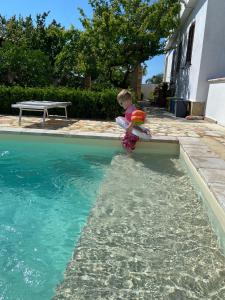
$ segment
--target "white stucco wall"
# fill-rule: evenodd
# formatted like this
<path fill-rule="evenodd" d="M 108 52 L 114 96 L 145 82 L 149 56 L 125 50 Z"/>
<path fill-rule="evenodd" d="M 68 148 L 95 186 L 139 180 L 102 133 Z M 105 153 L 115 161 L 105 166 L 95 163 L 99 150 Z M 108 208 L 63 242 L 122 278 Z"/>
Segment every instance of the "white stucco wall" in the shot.
<path fill-rule="evenodd" d="M 155 88 L 157 85 L 158 84 L 142 84 L 141 87 L 141 91 L 143 94 L 143 98 L 145 99 L 149 99 L 149 96 L 150 92 L 153 92 Z"/>
<path fill-rule="evenodd" d="M 209 86 L 209 89 L 207 103 L 206 107 L 205 116 L 215 121 L 224 126 L 225 126 L 225 77 L 223 80 L 216 82 L 211 82 Z"/>
<path fill-rule="evenodd" d="M 171 50 L 166 54 L 165 59 L 164 75 L 164 82 L 168 82 L 169 84 L 171 77 L 171 71 L 172 65 L 173 55 L 173 51 L 175 50 Z"/>
<path fill-rule="evenodd" d="M 177 86 L 177 96 L 186 100 L 197 101 L 202 101 L 197 96 L 197 91 L 198 89 L 201 61 L 203 46 L 203 42 L 205 29 L 206 19 L 207 12 L 208 0 L 199 0 L 190 15 L 186 22 L 183 26 L 180 36 L 183 42 L 183 47 L 182 56 L 181 67 L 180 71 L 178 75 Z M 195 31 L 193 44 L 191 64 L 190 66 L 185 66 L 188 37 L 189 29 L 193 22 L 195 22 Z"/>
<path fill-rule="evenodd" d="M 206 23 L 202 56 L 198 84 L 197 96 L 196 97 L 200 101 L 204 101 L 207 99 L 209 86 L 208 79 L 212 78 L 223 77 L 225 76 L 225 0 L 208 0 L 208 5 Z"/>
<path fill-rule="evenodd" d="M 209 86 L 208 79 L 212 78 L 225 77 L 225 0 L 188 0 L 185 12 L 183 14 L 182 25 L 179 33 L 171 38 L 168 43 L 169 47 L 177 47 L 182 39 L 183 44 L 181 66 L 179 72 L 176 76 L 176 96 L 183 99 L 195 102 L 206 102 L 207 99 Z M 187 66 L 185 65 L 189 28 L 194 21 L 195 23 L 195 32 L 193 44 L 192 57 L 191 65 Z M 172 52 L 168 53 L 167 66 L 164 77 L 169 82 L 170 80 L 170 76 L 172 61 Z"/>

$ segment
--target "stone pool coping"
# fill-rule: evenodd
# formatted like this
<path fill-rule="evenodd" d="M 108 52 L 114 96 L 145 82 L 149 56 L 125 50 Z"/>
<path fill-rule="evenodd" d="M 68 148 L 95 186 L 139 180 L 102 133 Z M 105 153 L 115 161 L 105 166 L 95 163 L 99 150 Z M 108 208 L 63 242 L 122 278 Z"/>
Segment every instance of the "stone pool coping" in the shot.
<path fill-rule="evenodd" d="M 198 137 L 184 137 L 162 136 L 152 136 L 151 141 L 142 141 L 146 146 L 148 142 L 179 144 L 180 146 L 180 154 L 186 163 L 204 196 L 209 203 L 212 209 L 218 218 L 222 226 L 222 227 L 225 234 L 225 161 L 222 159 L 205 144 L 202 138 Z M 113 140 L 118 140 L 122 137 L 120 133 L 109 133 L 87 132 L 79 131 L 81 132 L 55 131 L 44 129 L 14 128 L 6 127 L 0 127 L 0 134 L 18 134 L 40 136 L 62 137 L 69 138 L 83 138 L 90 139 Z"/>
<path fill-rule="evenodd" d="M 59 131 L 55 131 L 43 129 L 36 129 L 18 128 L 0 127 L 0 134 L 17 134 L 30 135 L 43 136 L 62 137 L 81 138 L 94 139 L 115 140 L 120 140 L 121 136 L 121 134 L 117 133 L 110 133 L 90 132 L 86 132 L 82 131 L 78 132 Z M 161 142 L 178 143 L 178 139 L 177 137 L 163 136 L 152 136 L 151 140 L 150 141 L 146 141 L 142 140 L 142 143 L 155 142 Z"/>
<path fill-rule="evenodd" d="M 188 169 L 194 178 L 194 180 L 197 184 L 203 196 L 211 208 L 221 227 L 225 234 L 225 161 L 218 156 L 215 152 L 211 151 L 209 147 L 203 142 L 201 138 L 190 138 L 184 137 L 179 139 L 180 145 L 180 157 L 184 160 L 188 167 Z"/>

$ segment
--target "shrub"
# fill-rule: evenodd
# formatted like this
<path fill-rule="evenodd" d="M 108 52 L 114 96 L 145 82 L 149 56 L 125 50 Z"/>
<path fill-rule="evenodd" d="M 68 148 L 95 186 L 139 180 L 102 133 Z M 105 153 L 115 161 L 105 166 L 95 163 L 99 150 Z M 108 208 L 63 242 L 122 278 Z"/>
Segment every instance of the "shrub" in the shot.
<path fill-rule="evenodd" d="M 21 101 L 34 100 L 65 101 L 69 101 L 73 104 L 68 108 L 68 113 L 69 117 L 75 118 L 79 118 L 86 119 L 84 118 L 97 119 L 104 119 L 111 120 L 122 113 L 121 109 L 117 103 L 116 98 L 118 91 L 115 89 L 107 89 L 99 92 L 95 92 L 87 90 L 83 90 L 68 88 L 62 88 L 50 87 L 38 88 L 28 87 L 24 88 L 19 86 L 12 87 L 0 86 L 0 114 L 14 114 L 18 113 L 16 110 L 11 108 L 11 104 Z"/>

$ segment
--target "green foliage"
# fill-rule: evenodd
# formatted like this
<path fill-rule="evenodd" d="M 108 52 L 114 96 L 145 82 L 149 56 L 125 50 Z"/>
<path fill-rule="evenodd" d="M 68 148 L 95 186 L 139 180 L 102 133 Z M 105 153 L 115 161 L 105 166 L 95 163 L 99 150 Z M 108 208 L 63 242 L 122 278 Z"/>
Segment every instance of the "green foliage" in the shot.
<path fill-rule="evenodd" d="M 10 43 L 5 43 L 0 50 L 0 81 L 7 85 L 13 85 L 18 84 L 24 86 L 43 86 L 49 84 L 51 79 L 52 72 L 52 68 L 50 64 L 49 58 L 44 53 L 39 50 L 33 50 L 20 46 L 14 45 Z"/>
<path fill-rule="evenodd" d="M 84 82 L 84 78 L 89 75 L 94 80 L 97 76 L 96 61 L 87 37 L 85 32 L 81 32 L 71 27 L 66 33 L 66 41 L 61 51 L 55 58 L 55 73 L 56 77 L 60 79 L 59 82 L 60 85 L 77 87 L 78 86 L 82 86 Z"/>
<path fill-rule="evenodd" d="M 116 86 L 127 87 L 129 74 L 133 71 L 135 67 L 154 56 L 164 52 L 165 40 L 172 32 L 178 24 L 178 15 L 180 8 L 180 0 L 160 0 L 156 1 L 142 0 L 90 0 L 89 2 L 93 9 L 93 16 L 91 20 L 86 16 L 83 10 L 80 10 L 82 23 L 86 31 L 86 35 L 91 46 L 99 73 L 104 74 L 106 79 L 113 83 Z"/>
<path fill-rule="evenodd" d="M 147 85 L 149 83 L 155 84 L 159 84 L 163 82 L 163 74 L 161 73 L 156 75 L 155 75 L 148 79 L 146 81 Z"/>
<path fill-rule="evenodd" d="M 149 100 L 153 102 L 154 100 L 154 91 L 150 91 L 148 97 Z"/>
<path fill-rule="evenodd" d="M 31 16 L 26 17 L 24 18 L 20 16 L 17 20 L 16 15 L 8 19 L 0 15 L 0 35 L 3 40 L 11 43 L 15 45 L 21 46 L 29 49 L 40 50 L 49 56 L 51 63 L 54 63 L 55 58 L 57 54 L 61 51 L 66 41 L 66 32 L 64 28 L 58 23 L 54 19 L 47 27 L 46 20 L 50 12 L 45 13 L 37 15 L 35 21 L 33 21 Z"/>
<path fill-rule="evenodd" d="M 2 49 L 0 55 L 2 55 L 0 70 L 0 83 L 11 85 L 20 84 L 26 86 L 44 86 L 50 83 L 59 86 L 81 87 L 85 77 L 91 76 L 96 89 L 103 87 L 129 87 L 129 77 L 136 67 L 154 56 L 164 52 L 165 40 L 173 31 L 178 24 L 178 15 L 180 7 L 180 0 L 89 0 L 93 10 L 93 17 L 89 19 L 82 10 L 80 10 L 84 31 L 80 31 L 72 27 L 67 30 L 54 20 L 48 24 L 47 19 L 50 12 L 39 13 L 33 21 L 31 16 L 17 18 L 13 16 L 8 19 L 0 15 L 0 50 L 2 46 L 7 53 Z M 47 70 L 45 77 L 43 73 L 43 68 Z M 29 71 L 34 68 L 36 75 Z M 10 58 L 10 53 L 14 56 Z"/>
<path fill-rule="evenodd" d="M 68 85 L 68 82 L 74 86 L 80 85 L 81 80 L 75 81 L 71 83 L 71 79 L 69 75 L 65 76 L 65 74 L 70 74 L 74 71 L 74 67 L 78 60 L 72 60 L 79 52 L 75 46 L 74 35 L 79 41 L 79 31 L 73 28 L 67 30 L 54 20 L 48 25 L 45 24 L 49 13 L 45 13 L 41 14 L 38 14 L 35 21 L 32 20 L 31 15 L 25 18 L 19 17 L 18 19 L 14 16 L 8 19 L 0 15 L 0 47 L 3 46 L 2 52 L 7 44 L 7 52 L 3 60 L 7 61 L 8 71 L 11 75 L 4 75 L 1 79 L 1 83 L 8 84 L 18 84 L 30 86 L 34 86 L 36 80 L 37 86 L 43 85 L 47 85 L 54 82 L 60 84 Z M 29 69 L 30 64 L 33 56 L 34 71 L 35 69 L 37 76 L 33 75 L 31 79 L 26 81 L 26 79 L 30 79 L 30 76 L 24 76 L 20 79 L 16 76 L 12 76 L 13 72 L 10 69 L 14 70 L 16 61 L 20 62 L 22 70 Z M 68 57 L 60 62 L 64 68 L 60 68 L 55 66 L 58 56 L 65 57 L 63 52 L 65 48 L 69 48 Z M 44 77 L 41 70 L 42 67 L 46 68 L 46 76 Z M 9 57 L 9 52 L 16 57 Z M 9 82 L 5 77 L 10 77 Z M 49 63 L 51 64 L 52 68 L 48 67 Z M 7 72 L 6 68 L 3 72 Z M 32 79 L 36 76 L 35 80 Z"/>
<path fill-rule="evenodd" d="M 116 98 L 118 91 L 115 89 L 108 89 L 98 92 L 87 91 L 77 90 L 69 88 L 57 88 L 53 87 L 43 88 L 23 88 L 18 86 L 12 87 L 0 86 L 0 114 L 15 114 L 19 112 L 11 108 L 11 104 L 21 101 L 32 100 L 41 100 L 68 101 L 72 102 L 72 106 L 69 109 L 69 117 L 78 118 L 103 119 L 113 119 L 122 113 L 121 109 L 116 100 Z"/>

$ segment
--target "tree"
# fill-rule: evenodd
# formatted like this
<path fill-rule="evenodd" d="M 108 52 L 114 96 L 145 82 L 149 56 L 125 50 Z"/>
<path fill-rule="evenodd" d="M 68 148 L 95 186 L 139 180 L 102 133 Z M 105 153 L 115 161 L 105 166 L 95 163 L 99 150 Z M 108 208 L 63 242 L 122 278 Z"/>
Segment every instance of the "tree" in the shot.
<path fill-rule="evenodd" d="M 54 20 L 47 26 L 45 22 L 50 12 L 45 12 L 45 13 L 37 15 L 34 22 L 30 16 L 24 18 L 19 16 L 18 20 L 15 15 L 8 19 L 0 15 L 0 46 L 3 46 L 1 53 L 3 52 L 1 60 L 2 64 L 0 68 L 2 72 L 0 76 L 2 83 L 9 84 L 36 85 L 45 85 L 51 83 L 49 79 L 53 80 L 53 71 L 56 59 L 63 48 L 68 42 L 69 35 L 67 30 Z M 32 73 L 28 75 L 32 68 L 36 71 L 36 75 Z M 46 77 L 43 73 L 46 67 Z M 18 75 L 20 70 L 22 74 Z M 40 77 L 35 76 L 40 74 Z M 27 77 L 27 82 L 24 81 Z M 44 82 L 44 77 L 47 81 Z"/>
<path fill-rule="evenodd" d="M 13 16 L 7 20 L 4 16 L 0 16 L 0 35 L 2 39 L 13 44 L 36 50 L 40 50 L 48 55 L 52 65 L 54 64 L 56 55 L 58 55 L 62 49 L 66 42 L 66 30 L 58 23 L 54 19 L 47 27 L 46 20 L 50 12 L 45 12 L 42 14 L 38 14 L 34 22 L 31 16 L 25 17 L 26 18 L 20 17 L 17 20 L 16 16 Z"/>
<path fill-rule="evenodd" d="M 179 0 L 160 0 L 153 2 L 149 0 L 89 0 L 93 10 L 93 17 L 89 19 L 81 8 L 80 10 L 82 23 L 84 27 L 89 40 L 97 67 L 99 73 L 104 75 L 105 79 L 117 86 L 122 87 L 127 87 L 129 74 L 132 73 L 137 66 L 156 55 L 164 53 L 165 38 L 169 36 L 178 24 L 178 15 L 180 7 Z"/>
<path fill-rule="evenodd" d="M 84 78 L 86 74 L 91 74 L 95 79 L 96 73 L 95 62 L 93 58 L 91 49 L 88 40 L 85 36 L 85 34 L 71 26 L 71 28 L 67 30 L 54 20 L 48 25 L 46 25 L 49 12 L 45 12 L 37 15 L 33 22 L 32 16 L 15 18 L 17 17 L 15 15 L 8 19 L 0 15 L 0 47 L 3 42 L 8 43 L 7 54 L 11 45 L 12 47 L 12 53 L 17 56 L 20 55 L 19 48 L 24 52 L 24 59 L 20 56 L 21 65 L 27 65 L 26 56 L 35 53 L 27 50 L 38 50 L 48 58 L 54 72 L 50 77 L 52 79 L 52 83 L 68 86 L 81 86 Z M 18 82 L 15 76 L 11 75 L 15 72 L 9 71 L 15 69 L 15 62 L 7 56 L 8 68 L 8 74 L 5 70 L 1 77 L 2 83 L 12 84 L 14 81 Z M 24 78 L 20 81 L 25 85 Z M 28 80 L 27 85 L 31 84 L 30 80 Z M 4 63 L 1 68 L 3 71 Z M 49 83 L 48 79 L 45 84 Z M 9 65 L 10 61 L 13 65 Z"/>
<path fill-rule="evenodd" d="M 33 43 L 33 49 L 39 49 L 49 56 L 52 65 L 54 65 L 56 58 L 56 57 L 62 50 L 64 46 L 67 42 L 67 36 L 68 38 L 67 30 L 54 20 L 47 26 L 46 23 L 46 18 L 48 17 L 49 13 L 48 11 L 47 13 L 39 14 L 36 16 L 36 20 L 35 35 L 33 38 L 34 42 Z"/>
<path fill-rule="evenodd" d="M 158 84 L 162 83 L 163 79 L 163 74 L 161 73 L 156 75 L 155 75 L 150 78 L 146 80 L 146 84 L 150 83 L 154 84 Z"/>
<path fill-rule="evenodd" d="M 33 50 L 20 46 L 14 45 L 10 43 L 4 43 L 0 50 L 0 81 L 7 85 L 13 85 L 17 84 L 23 86 L 42 86 L 50 84 L 52 75 L 52 68 L 48 57 L 44 53 L 39 50 Z"/>
<path fill-rule="evenodd" d="M 56 76 L 59 80 L 59 84 L 62 85 L 72 85 L 72 86 L 76 85 L 83 73 L 82 70 L 82 63 L 80 49 L 80 32 L 72 27 L 71 29 L 66 32 L 66 42 L 62 49 L 58 54 L 56 57 L 55 64 L 55 74 Z"/>

